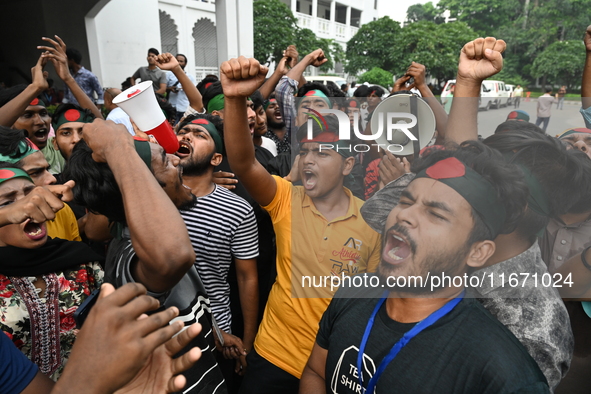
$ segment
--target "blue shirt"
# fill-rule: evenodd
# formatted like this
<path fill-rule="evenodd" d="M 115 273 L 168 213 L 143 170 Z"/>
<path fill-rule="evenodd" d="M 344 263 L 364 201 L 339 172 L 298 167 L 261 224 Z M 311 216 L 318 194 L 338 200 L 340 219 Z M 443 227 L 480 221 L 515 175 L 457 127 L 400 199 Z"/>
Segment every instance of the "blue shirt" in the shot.
<path fill-rule="evenodd" d="M 0 333 L 0 386 L 2 394 L 17 394 L 22 392 L 31 382 L 37 373 L 38 367 L 23 354 L 16 347 L 4 333 Z"/>
<path fill-rule="evenodd" d="M 168 96 L 169 102 L 175 107 L 177 112 L 185 112 L 189 105 L 189 101 L 186 94 L 182 88 L 182 86 L 175 75 L 171 72 L 166 72 L 167 80 L 167 87 L 172 87 L 174 84 L 179 92 L 177 93 L 170 92 Z M 194 85 L 196 84 L 195 78 L 190 74 L 186 73 L 186 74 Z"/>
<path fill-rule="evenodd" d="M 103 90 L 99 82 L 97 77 L 91 72 L 83 67 L 81 67 L 76 74 L 73 75 L 73 77 L 77 83 L 86 94 L 96 104 L 104 104 L 103 94 L 104 96 Z M 66 85 L 64 98 L 63 103 L 71 103 L 79 105 L 78 101 L 74 97 L 74 96 Z M 98 98 L 96 100 L 94 97 L 93 92 L 96 92 Z"/>

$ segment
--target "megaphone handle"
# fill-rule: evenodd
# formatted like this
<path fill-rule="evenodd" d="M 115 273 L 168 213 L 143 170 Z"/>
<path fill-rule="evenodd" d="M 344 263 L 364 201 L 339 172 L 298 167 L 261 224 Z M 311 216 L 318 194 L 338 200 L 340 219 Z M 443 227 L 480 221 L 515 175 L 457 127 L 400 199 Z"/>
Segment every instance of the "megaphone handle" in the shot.
<path fill-rule="evenodd" d="M 416 139 L 417 140 L 413 140 L 413 155 L 415 159 L 418 158 L 420 150 L 419 129 L 419 121 L 417 103 L 417 97 L 414 95 L 410 95 L 410 106 L 411 112 L 417 120 L 415 126 L 411 128 L 411 132 Z"/>

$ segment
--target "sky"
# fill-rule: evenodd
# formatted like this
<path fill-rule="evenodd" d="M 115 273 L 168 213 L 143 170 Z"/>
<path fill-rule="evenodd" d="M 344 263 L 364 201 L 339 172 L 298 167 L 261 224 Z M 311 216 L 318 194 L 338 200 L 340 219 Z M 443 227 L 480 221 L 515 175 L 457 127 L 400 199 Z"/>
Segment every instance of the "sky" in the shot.
<path fill-rule="evenodd" d="M 408 7 L 414 4 L 421 3 L 423 4 L 428 2 L 429 0 L 379 0 L 378 7 L 378 12 L 380 17 L 387 15 L 391 18 L 397 21 L 402 22 L 405 20 Z M 431 0 L 432 4 L 436 5 L 438 1 L 436 0 Z"/>

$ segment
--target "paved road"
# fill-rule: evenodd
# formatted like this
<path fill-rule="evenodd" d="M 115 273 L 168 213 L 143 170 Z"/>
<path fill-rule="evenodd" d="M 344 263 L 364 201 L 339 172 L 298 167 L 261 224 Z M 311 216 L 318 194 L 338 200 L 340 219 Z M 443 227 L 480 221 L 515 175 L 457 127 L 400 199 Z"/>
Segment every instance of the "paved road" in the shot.
<path fill-rule="evenodd" d="M 546 133 L 552 136 L 559 134 L 566 129 L 576 127 L 585 127 L 582 117 L 579 112 L 580 106 L 580 101 L 565 101 L 563 110 L 557 110 L 555 105 L 553 105 L 549 124 Z M 505 121 L 507 116 L 514 108 L 511 106 L 497 109 L 491 109 L 487 111 L 479 110 L 478 122 L 479 134 L 485 138 L 493 134 L 497 126 L 501 123 Z M 537 100 L 533 99 L 527 103 L 523 98 L 519 109 L 526 111 L 530 116 L 530 122 L 535 124 L 536 118 L 536 110 Z"/>

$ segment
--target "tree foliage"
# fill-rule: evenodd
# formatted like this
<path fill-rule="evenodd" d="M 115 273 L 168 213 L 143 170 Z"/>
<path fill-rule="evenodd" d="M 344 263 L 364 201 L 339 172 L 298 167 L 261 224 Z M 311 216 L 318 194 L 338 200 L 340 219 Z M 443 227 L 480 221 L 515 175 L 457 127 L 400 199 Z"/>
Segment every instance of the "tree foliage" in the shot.
<path fill-rule="evenodd" d="M 450 18 L 456 18 L 457 21 L 465 22 L 482 37 L 494 36 L 498 28 L 519 18 L 523 10 L 523 6 L 519 0 L 440 0 L 437 6 L 442 11 L 446 10 L 450 12 Z"/>
<path fill-rule="evenodd" d="M 359 76 L 358 80 L 363 83 L 367 82 L 372 85 L 380 85 L 386 87 L 393 85 L 393 74 L 378 67 L 375 67 L 370 70 Z"/>
<path fill-rule="evenodd" d="M 585 47 L 582 41 L 576 40 L 569 40 L 565 41 L 557 41 L 547 47 L 535 60 L 531 69 L 532 76 L 537 77 L 546 76 L 550 78 L 551 82 L 565 84 L 571 87 L 579 84 L 581 80 L 586 56 Z"/>
<path fill-rule="evenodd" d="M 270 64 L 271 62 L 281 60 L 283 51 L 290 45 L 294 43 L 295 33 L 298 29 L 297 24 L 297 20 L 287 5 L 279 0 L 258 0 L 253 2 L 254 42 L 254 57 L 263 64 Z"/>
<path fill-rule="evenodd" d="M 346 52 L 347 64 L 344 71 L 355 74 L 362 70 L 369 70 L 375 67 L 381 68 L 385 70 L 393 70 L 398 60 L 397 55 L 392 49 L 398 39 L 401 29 L 399 23 L 386 16 L 374 21 L 370 22 L 362 26 L 352 38 L 348 41 Z"/>
<path fill-rule="evenodd" d="M 430 21 L 439 24 L 443 23 L 445 19 L 442 14 L 441 9 L 435 7 L 432 2 L 428 2 L 424 4 L 420 3 L 409 6 L 407 10 L 407 21 L 411 23 L 422 21 Z"/>

